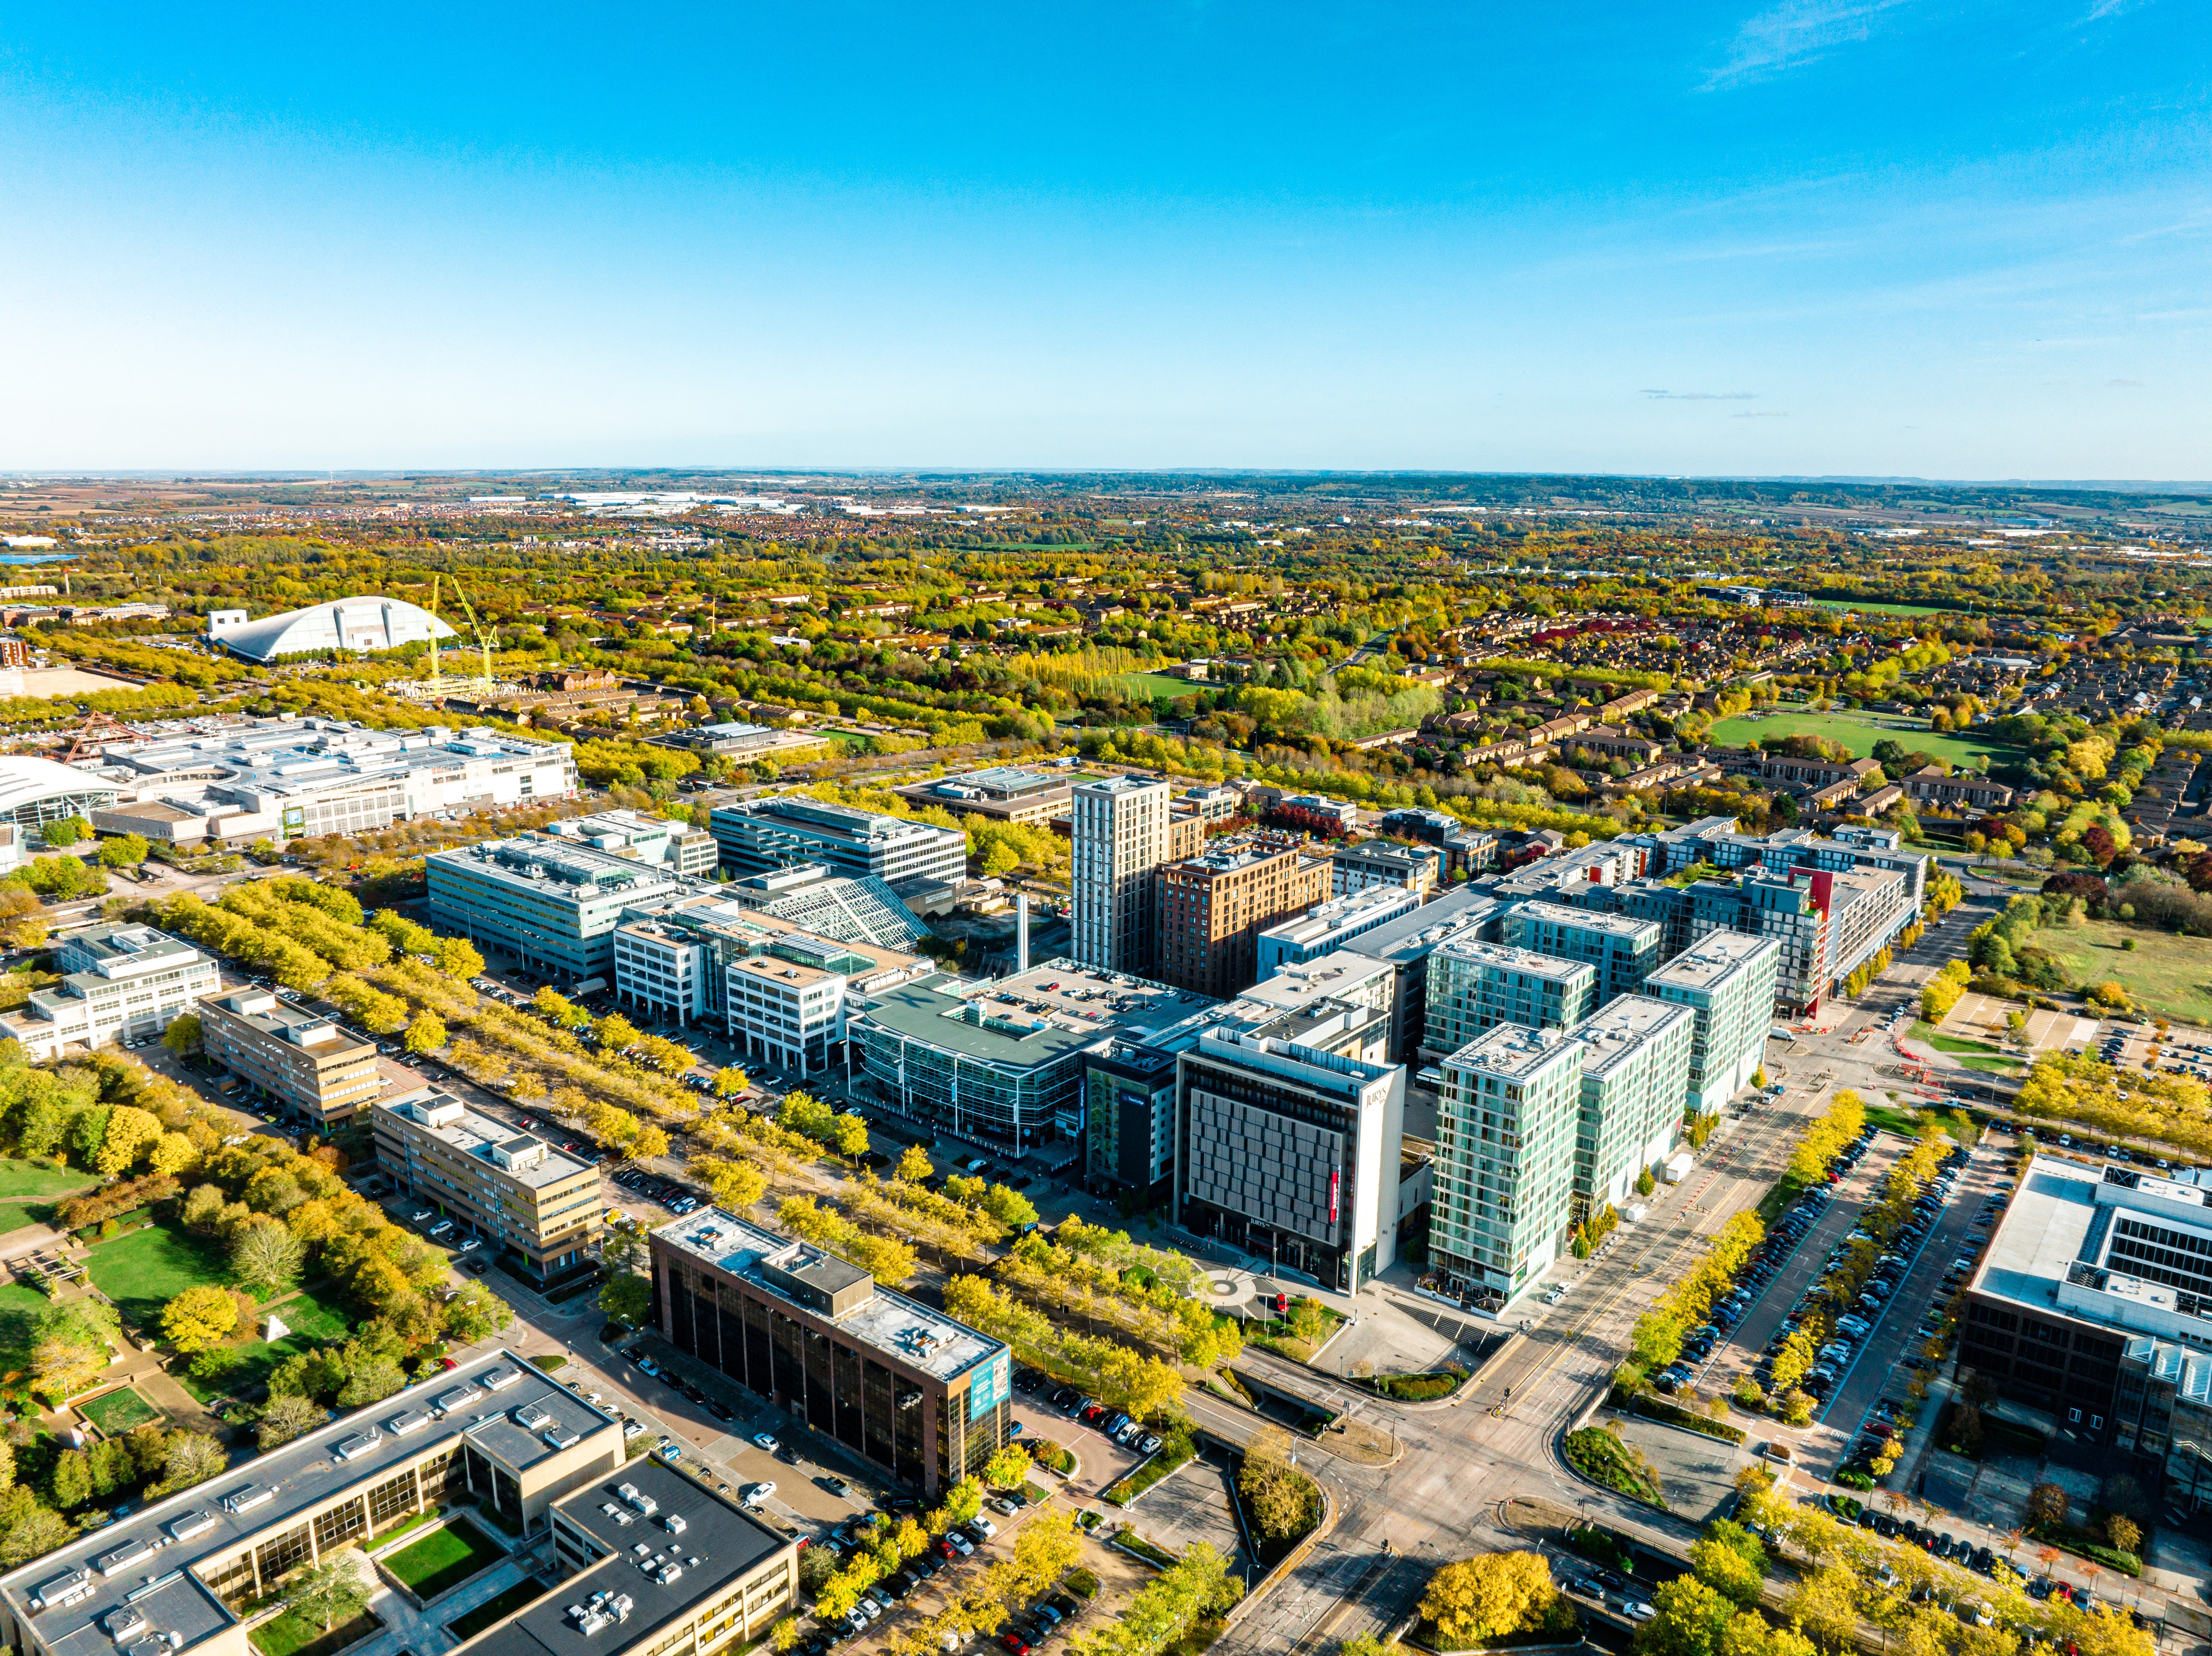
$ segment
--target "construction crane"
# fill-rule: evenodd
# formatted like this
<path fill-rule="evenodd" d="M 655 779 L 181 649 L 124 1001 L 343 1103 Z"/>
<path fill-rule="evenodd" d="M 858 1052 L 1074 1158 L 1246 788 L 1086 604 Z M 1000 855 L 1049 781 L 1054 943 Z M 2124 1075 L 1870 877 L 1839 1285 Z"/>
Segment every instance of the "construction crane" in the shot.
<path fill-rule="evenodd" d="M 459 598 L 471 630 L 476 636 L 482 652 L 483 677 L 487 688 L 494 682 L 493 656 L 495 633 L 476 617 L 465 591 L 456 581 L 456 596 Z"/>
<path fill-rule="evenodd" d="M 440 683 L 441 673 L 438 655 L 438 642 L 434 626 L 429 631 L 428 643 L 429 682 L 434 688 Z M 441 619 L 437 615 L 436 609 L 441 572 L 434 572 L 433 587 L 425 610 L 435 622 Z"/>

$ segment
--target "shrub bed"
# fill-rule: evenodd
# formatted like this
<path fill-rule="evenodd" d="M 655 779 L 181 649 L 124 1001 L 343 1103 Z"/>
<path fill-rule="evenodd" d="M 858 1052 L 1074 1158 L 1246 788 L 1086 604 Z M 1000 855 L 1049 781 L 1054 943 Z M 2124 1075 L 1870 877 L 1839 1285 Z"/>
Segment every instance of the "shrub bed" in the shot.
<path fill-rule="evenodd" d="M 1744 1442 L 1747 1434 L 1741 1429 L 1650 1395 L 1638 1395 L 1632 1403 L 1635 1411 L 1653 1419 L 1738 1446 Z"/>
<path fill-rule="evenodd" d="M 1413 1402 L 1434 1400 L 1449 1396 L 1467 1380 L 1468 1370 L 1457 1365 L 1449 1365 L 1443 1369 L 1411 1374 L 1376 1376 L 1369 1383 L 1380 1395 L 1401 1401 Z"/>
<path fill-rule="evenodd" d="M 1613 1431 L 1592 1427 L 1569 1433 L 1563 1444 L 1568 1461 L 1579 1472 L 1601 1484 L 1666 1510 L 1666 1506 L 1656 1474 L 1646 1459 Z"/>

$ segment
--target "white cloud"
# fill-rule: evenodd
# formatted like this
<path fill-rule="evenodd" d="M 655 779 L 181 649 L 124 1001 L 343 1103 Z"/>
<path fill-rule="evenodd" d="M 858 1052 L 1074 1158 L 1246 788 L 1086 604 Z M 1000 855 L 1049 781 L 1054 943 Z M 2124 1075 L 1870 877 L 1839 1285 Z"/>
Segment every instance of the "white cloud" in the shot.
<path fill-rule="evenodd" d="M 1789 0 L 1748 19 L 1740 26 L 1726 61 L 1711 72 L 1706 82 L 1708 89 L 1763 77 L 1820 58 L 1836 46 L 1862 42 L 1870 38 L 1876 20 L 1909 0 Z"/>

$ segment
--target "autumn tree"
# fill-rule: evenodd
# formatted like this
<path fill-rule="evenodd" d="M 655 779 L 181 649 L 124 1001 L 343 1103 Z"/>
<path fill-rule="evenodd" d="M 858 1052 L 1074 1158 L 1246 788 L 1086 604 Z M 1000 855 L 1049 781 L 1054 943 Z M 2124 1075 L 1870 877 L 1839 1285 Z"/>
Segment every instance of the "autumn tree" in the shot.
<path fill-rule="evenodd" d="M 1422 1616 L 1437 1630 L 1441 1648 L 1463 1648 L 1514 1635 L 1572 1625 L 1572 1613 L 1561 1602 L 1543 1556 L 1532 1551 L 1490 1552 L 1443 1566 L 1431 1579 L 1420 1605 Z"/>
<path fill-rule="evenodd" d="M 188 1354 L 202 1350 L 227 1338 L 239 1326 L 238 1304 L 226 1289 L 201 1283 L 185 1289 L 168 1301 L 161 1314 L 163 1334 L 178 1351 Z"/>

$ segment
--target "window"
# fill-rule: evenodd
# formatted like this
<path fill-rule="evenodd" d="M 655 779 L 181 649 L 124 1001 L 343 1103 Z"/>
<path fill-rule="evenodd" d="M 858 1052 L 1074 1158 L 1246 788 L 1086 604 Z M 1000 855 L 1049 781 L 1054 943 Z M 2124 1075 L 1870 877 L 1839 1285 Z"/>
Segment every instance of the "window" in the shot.
<path fill-rule="evenodd" d="M 2089 1425 L 2092 1430 L 2100 1430 L 2104 1423 L 2101 1416 L 2093 1414 L 2089 1420 Z"/>
<path fill-rule="evenodd" d="M 2081 1410 L 2078 1408 L 2069 1408 L 2068 1411 L 2068 1417 L 2069 1423 L 2079 1423 L 2082 1418 Z"/>

